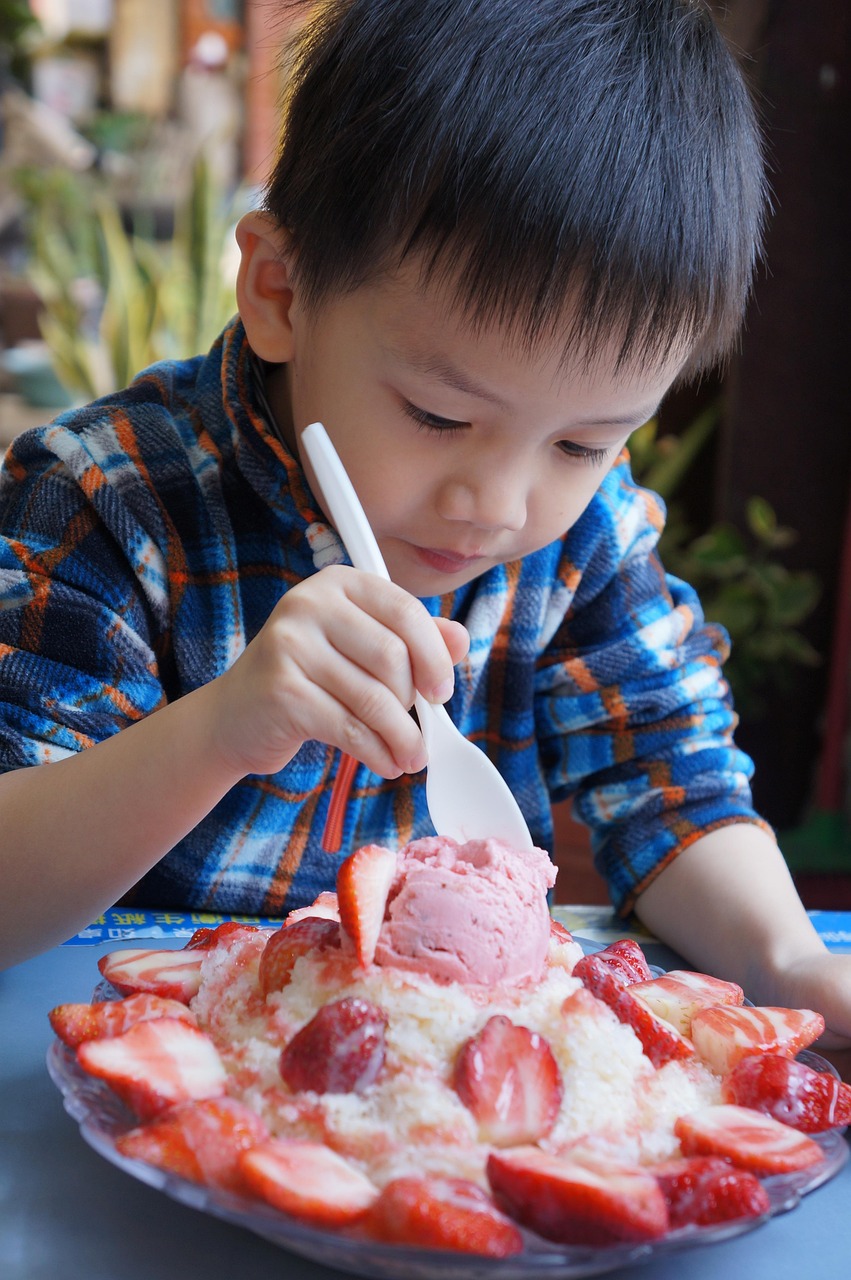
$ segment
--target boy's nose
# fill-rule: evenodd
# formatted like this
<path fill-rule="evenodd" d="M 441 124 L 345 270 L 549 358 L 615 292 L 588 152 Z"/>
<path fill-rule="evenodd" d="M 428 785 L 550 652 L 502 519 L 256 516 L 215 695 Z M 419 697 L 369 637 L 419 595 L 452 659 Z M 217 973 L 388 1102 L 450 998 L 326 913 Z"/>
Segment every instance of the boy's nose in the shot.
<path fill-rule="evenodd" d="M 487 531 L 520 531 L 526 523 L 527 511 L 527 489 L 525 481 L 516 468 L 504 467 L 485 468 L 473 465 L 456 475 L 443 486 L 439 504 L 439 512 L 445 519 L 465 522 Z"/>

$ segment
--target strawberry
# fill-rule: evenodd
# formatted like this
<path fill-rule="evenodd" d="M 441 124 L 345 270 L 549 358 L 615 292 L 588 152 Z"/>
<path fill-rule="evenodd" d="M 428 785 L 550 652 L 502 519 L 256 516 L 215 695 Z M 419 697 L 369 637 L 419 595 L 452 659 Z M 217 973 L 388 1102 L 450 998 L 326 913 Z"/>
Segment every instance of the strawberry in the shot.
<path fill-rule="evenodd" d="M 692 1018 L 699 1008 L 707 1006 L 742 1005 L 745 994 L 738 985 L 695 972 L 678 970 L 672 970 L 662 976 L 634 984 L 630 989 L 631 995 L 642 1000 L 654 1014 L 672 1025 L 681 1035 L 690 1036 Z"/>
<path fill-rule="evenodd" d="M 81 1067 L 88 1073 L 105 1080 L 119 1097 L 144 1121 L 151 1118 L 177 1103 L 197 1099 L 217 1097 L 225 1092 L 226 1074 L 218 1054 L 211 1040 L 197 1028 L 177 1019 L 162 1018 L 137 1023 L 121 1035 L 106 1039 L 87 1041 L 78 1048 L 77 1055 Z"/>
<path fill-rule="evenodd" d="M 752 1173 L 732 1167 L 727 1160 L 711 1156 L 696 1156 L 670 1160 L 656 1165 L 650 1170 L 659 1184 L 667 1205 L 672 1230 L 690 1225 L 703 1226 L 734 1219 L 757 1217 L 770 1211 L 771 1204 L 768 1194 L 759 1179 Z"/>
<path fill-rule="evenodd" d="M 115 1144 L 120 1154 L 140 1160 L 193 1181 L 238 1192 L 244 1189 L 238 1161 L 241 1152 L 268 1139 L 268 1132 L 264 1123 L 257 1114 L 235 1099 L 222 1097 L 184 1103 L 175 1106 L 159 1118 L 119 1136 Z"/>
<path fill-rule="evenodd" d="M 98 967 L 103 977 L 122 994 L 127 995 L 139 992 L 147 992 L 188 1004 L 200 988 L 203 950 L 194 950 L 188 953 L 185 949 L 177 950 L 155 949 L 124 949 L 107 954 L 99 959 Z"/>
<path fill-rule="evenodd" d="M 384 1064 L 386 1015 L 377 1005 L 358 997 L 348 997 L 325 1005 L 294 1035 L 281 1054 L 280 1073 L 285 1083 L 295 1092 L 312 1090 L 317 1093 L 361 1093 L 377 1078 Z"/>
<path fill-rule="evenodd" d="M 56 1007 L 48 1015 L 53 1032 L 67 1045 L 74 1048 L 86 1041 L 119 1035 L 138 1022 L 165 1017 L 175 1018 L 196 1025 L 195 1015 L 181 1002 L 147 993 L 140 993 L 120 1000 L 93 1003 L 71 1003 Z"/>
<path fill-rule="evenodd" d="M 815 1071 L 802 1063 L 777 1054 L 754 1054 L 741 1059 L 722 1083 L 722 1097 L 725 1102 L 738 1104 L 764 1113 L 802 1132 L 812 1133 L 851 1123 L 851 1086 L 840 1082 L 832 1073 Z"/>
<path fill-rule="evenodd" d="M 550 1133 L 558 1114 L 563 1092 L 561 1075 L 550 1045 L 545 1038 L 523 1026 L 514 1024 L 505 1015 L 495 1015 L 462 1047 L 455 1064 L 453 1083 L 456 1093 L 478 1122 L 479 1140 L 499 1147 L 535 1142 Z"/>
<path fill-rule="evenodd" d="M 283 927 L 271 935 L 260 957 L 258 977 L 260 987 L 264 994 L 282 990 L 289 983 L 296 960 L 310 953 L 340 948 L 340 925 L 333 920 L 309 917 Z"/>
<path fill-rule="evenodd" d="M 285 1140 L 272 1138 L 245 1151 L 238 1158 L 239 1171 L 249 1190 L 276 1208 L 317 1226 L 338 1227 L 354 1222 L 366 1214 L 378 1194 L 377 1189 L 368 1178 L 338 1154 L 323 1144 L 304 1140 Z"/>
<path fill-rule="evenodd" d="M 580 944 L 576 942 L 567 929 L 555 920 L 551 920 L 548 948 L 548 963 L 565 969 L 568 973 L 572 973 L 575 965 L 582 956 L 582 950 Z"/>
<path fill-rule="evenodd" d="M 372 1208 L 367 1224 L 368 1233 L 383 1241 L 502 1258 L 521 1252 L 524 1246 L 523 1237 L 517 1226 L 500 1213 L 486 1192 L 473 1182 L 460 1178 L 437 1176 L 397 1178 L 385 1185 Z"/>
<path fill-rule="evenodd" d="M 651 979 L 652 975 L 640 946 L 634 941 L 627 939 L 621 939 L 600 950 L 582 958 L 577 964 L 574 970 L 574 976 L 584 981 L 583 975 L 590 961 L 593 969 L 600 963 L 604 964 L 626 985 Z"/>
<path fill-rule="evenodd" d="M 677 1119 L 674 1129 L 685 1155 L 716 1155 L 726 1159 L 736 1166 L 758 1174 L 768 1175 L 789 1172 L 816 1164 L 823 1159 L 823 1152 L 816 1142 L 792 1128 L 767 1116 L 735 1104 L 721 1104 L 704 1108 Z"/>
<path fill-rule="evenodd" d="M 565 1244 L 608 1245 L 616 1242 L 653 1240 L 662 1236 L 669 1230 L 668 1214 L 663 1195 L 654 1177 L 644 1170 L 600 1163 L 594 1166 L 545 1152 L 536 1147 L 526 1146 L 489 1154 L 486 1171 L 497 1204 L 516 1220 L 547 1238 Z"/>
<path fill-rule="evenodd" d="M 340 922 L 345 932 L 354 943 L 359 963 L 366 969 L 373 961 L 390 889 L 396 873 L 396 856 L 393 851 L 378 845 L 366 845 L 357 850 L 342 862 L 337 874 L 337 893 Z"/>
<path fill-rule="evenodd" d="M 337 893 L 329 891 L 322 891 L 311 905 L 294 909 L 288 913 L 283 922 L 285 928 L 305 918 L 322 918 L 340 921 Z"/>
<path fill-rule="evenodd" d="M 724 1077 L 743 1057 L 756 1053 L 777 1053 L 791 1058 L 817 1038 L 824 1029 L 824 1018 L 811 1010 L 768 1007 L 736 1007 L 726 1006 L 705 1008 L 698 1011 L 692 1020 L 691 1037 L 698 1055 L 713 1071 Z"/>
<path fill-rule="evenodd" d="M 620 1021 L 630 1026 L 640 1041 L 647 1057 L 658 1067 L 673 1059 L 683 1059 L 694 1055 L 694 1046 L 666 1022 L 656 1016 L 643 1002 L 632 995 L 632 987 L 625 984 L 616 967 L 602 959 L 602 952 L 583 957 L 574 969 L 574 976 L 579 977 L 594 996 L 610 1007 Z"/>
<path fill-rule="evenodd" d="M 256 934 L 267 932 L 258 926 L 242 924 L 235 921 L 225 921 L 214 927 L 203 927 L 198 929 L 186 943 L 185 950 L 210 950 L 224 944 Z"/>

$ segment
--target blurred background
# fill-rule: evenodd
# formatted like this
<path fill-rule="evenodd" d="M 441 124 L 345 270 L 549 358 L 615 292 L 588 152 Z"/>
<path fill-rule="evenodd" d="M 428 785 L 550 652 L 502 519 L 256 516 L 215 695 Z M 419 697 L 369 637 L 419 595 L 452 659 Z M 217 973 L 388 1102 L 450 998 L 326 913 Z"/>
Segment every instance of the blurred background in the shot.
<path fill-rule="evenodd" d="M 765 126 L 774 204 L 765 257 L 740 348 L 725 370 L 671 396 L 659 417 L 632 440 L 636 473 L 665 497 L 671 513 L 663 547 L 666 566 L 698 586 L 708 616 L 727 625 L 735 644 L 729 670 L 741 717 L 739 740 L 756 760 L 755 801 L 775 828 L 808 907 L 851 908 L 851 415 L 848 404 L 851 174 L 851 7 L 846 0 L 728 0 L 711 8 L 753 86 Z M 274 153 L 281 79 L 278 55 L 298 12 L 270 0 L 0 0 L 0 445 L 64 408 L 119 387 L 156 358 L 194 354 L 209 346 L 234 309 L 235 219 L 258 199 Z M 602 902 L 605 894 L 590 865 L 585 834 L 559 805 L 556 850 L 561 901 Z"/>

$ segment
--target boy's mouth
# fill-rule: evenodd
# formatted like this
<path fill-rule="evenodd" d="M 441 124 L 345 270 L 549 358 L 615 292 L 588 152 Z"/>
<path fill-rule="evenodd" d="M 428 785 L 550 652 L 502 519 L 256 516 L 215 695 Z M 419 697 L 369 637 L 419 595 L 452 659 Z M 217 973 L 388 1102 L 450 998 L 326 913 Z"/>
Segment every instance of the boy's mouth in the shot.
<path fill-rule="evenodd" d="M 418 558 L 429 567 L 443 573 L 450 574 L 455 574 L 466 571 L 472 566 L 480 564 L 486 557 L 481 553 L 471 554 L 461 554 L 448 549 L 429 548 L 413 545 L 413 550 Z"/>

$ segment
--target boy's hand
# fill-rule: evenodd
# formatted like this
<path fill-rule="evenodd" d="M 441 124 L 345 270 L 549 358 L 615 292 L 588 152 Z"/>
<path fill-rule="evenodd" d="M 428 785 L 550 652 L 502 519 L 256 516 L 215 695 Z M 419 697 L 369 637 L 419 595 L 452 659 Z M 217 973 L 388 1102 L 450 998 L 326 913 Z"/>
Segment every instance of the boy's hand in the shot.
<path fill-rule="evenodd" d="M 376 576 L 346 567 L 330 567 L 293 587 L 278 604 L 261 630 L 229 671 L 213 683 L 219 704 L 214 715 L 216 741 L 221 755 L 240 773 L 272 773 L 283 767 L 304 742 L 312 739 L 332 744 L 356 757 L 375 773 L 388 778 L 424 768 L 426 755 L 420 731 L 408 713 L 417 691 L 431 701 L 446 702 L 454 685 L 453 667 L 467 652 L 470 638 L 461 623 L 432 618 L 420 602 L 403 589 Z"/>

